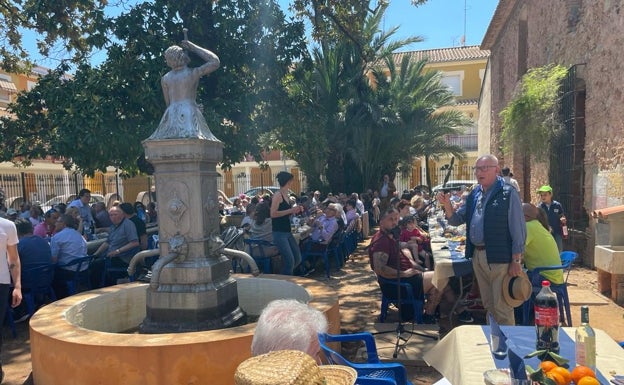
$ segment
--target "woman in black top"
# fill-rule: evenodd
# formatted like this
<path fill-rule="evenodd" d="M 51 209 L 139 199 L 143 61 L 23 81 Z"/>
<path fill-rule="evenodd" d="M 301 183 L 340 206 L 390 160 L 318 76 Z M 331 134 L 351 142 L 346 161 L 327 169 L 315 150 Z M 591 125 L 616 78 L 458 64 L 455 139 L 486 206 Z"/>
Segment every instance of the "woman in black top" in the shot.
<path fill-rule="evenodd" d="M 290 216 L 299 214 L 304 210 L 303 206 L 292 206 L 290 203 L 288 192 L 295 176 L 285 171 L 277 173 L 277 179 L 280 186 L 280 190 L 274 194 L 272 198 L 270 214 L 272 221 L 273 242 L 278 249 L 282 257 L 283 266 L 281 273 L 285 275 L 292 275 L 295 268 L 300 264 L 302 260 L 298 244 L 291 232 Z"/>

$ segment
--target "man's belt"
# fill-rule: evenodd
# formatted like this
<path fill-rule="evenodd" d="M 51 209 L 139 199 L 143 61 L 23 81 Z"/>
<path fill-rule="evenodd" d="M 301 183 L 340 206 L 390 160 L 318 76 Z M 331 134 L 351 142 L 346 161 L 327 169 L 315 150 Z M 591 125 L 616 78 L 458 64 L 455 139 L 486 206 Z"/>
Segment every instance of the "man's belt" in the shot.
<path fill-rule="evenodd" d="M 477 250 L 482 251 L 486 249 L 485 246 L 486 245 L 476 245 L 473 247 Z"/>

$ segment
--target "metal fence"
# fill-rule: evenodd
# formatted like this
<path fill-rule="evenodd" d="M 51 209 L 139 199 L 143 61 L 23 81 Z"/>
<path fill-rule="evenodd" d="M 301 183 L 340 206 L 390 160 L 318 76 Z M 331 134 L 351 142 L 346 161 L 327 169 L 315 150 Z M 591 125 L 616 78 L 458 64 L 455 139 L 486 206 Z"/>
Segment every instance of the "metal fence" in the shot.
<path fill-rule="evenodd" d="M 115 198 L 130 202 L 142 201 L 146 204 L 151 200 L 155 200 L 155 195 L 149 193 L 154 184 L 153 177 L 145 176 L 130 178 L 123 178 L 117 173 L 113 172 L 96 174 L 93 178 L 78 173 L 58 171 L 54 172 L 29 172 L 24 171 L 12 173 L 0 172 L 0 190 L 4 197 L 4 206 L 17 209 L 23 201 L 42 204 L 55 197 L 61 197 L 73 198 L 81 189 L 86 188 L 93 193 Z M 217 187 L 229 196 L 234 196 L 247 191 L 252 188 L 274 186 L 274 179 L 241 174 L 233 177 L 227 185 L 224 177 L 220 175 L 217 179 Z M 399 193 L 419 185 L 426 185 L 424 170 L 415 169 L 408 175 L 397 173 L 394 182 Z M 432 186 L 442 183 L 446 174 L 444 165 L 432 163 L 430 167 Z M 474 179 L 471 167 L 454 165 L 449 179 Z M 294 172 L 295 182 L 292 189 L 295 193 L 299 194 L 304 191 L 308 192 L 306 175 L 301 172 Z"/>
<path fill-rule="evenodd" d="M 61 196 L 70 199 L 77 195 L 80 190 L 85 188 L 94 193 L 109 196 L 116 195 L 123 198 L 124 182 L 116 173 L 98 174 L 94 177 L 90 177 L 77 173 L 61 172 L 51 173 L 25 172 L 0 173 L 0 186 L 1 194 L 4 199 L 4 207 L 18 209 L 23 202 L 37 203 L 42 205 L 52 198 Z"/>

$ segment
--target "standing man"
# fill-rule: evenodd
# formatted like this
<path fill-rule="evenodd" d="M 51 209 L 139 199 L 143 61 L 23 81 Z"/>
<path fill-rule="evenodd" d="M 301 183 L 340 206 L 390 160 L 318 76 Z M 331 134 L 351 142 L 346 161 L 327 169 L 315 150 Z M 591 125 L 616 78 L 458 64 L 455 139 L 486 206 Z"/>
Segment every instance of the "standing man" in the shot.
<path fill-rule="evenodd" d="M 89 204 L 91 198 L 91 194 L 90 190 L 86 189 L 82 189 L 79 191 L 79 195 L 77 199 L 71 202 L 68 206 L 68 208 L 74 207 L 78 208 L 81 217 L 83 221 L 83 235 L 86 235 L 87 241 L 91 240 L 91 235 L 94 228 L 95 223 L 93 218 Z"/>
<path fill-rule="evenodd" d="M 394 197 L 394 193 L 396 192 L 396 187 L 394 183 L 390 179 L 388 174 L 384 174 L 382 184 L 379 190 L 379 196 L 381 200 L 380 205 L 380 211 L 383 212 L 388 208 L 390 204 L 390 200 Z"/>
<path fill-rule="evenodd" d="M 541 208 L 547 213 L 548 220 L 551 230 L 550 230 L 556 242 L 559 252 L 563 251 L 563 228 L 566 224 L 566 219 L 562 205 L 559 202 L 552 199 L 553 191 L 551 186 L 547 185 L 542 185 L 537 191 L 540 196 L 541 202 L 539 206 Z"/>
<path fill-rule="evenodd" d="M 11 307 L 16 307 L 22 302 L 21 281 L 21 270 L 17 247 L 18 243 L 17 231 L 14 223 L 4 218 L 0 218 L 0 319 L 4 320 L 9 294 L 11 297 Z M 5 376 L 0 362 L 0 384 Z M 11 286 L 11 278 L 13 281 L 13 289 L 10 295 Z M 0 339 L 0 349 L 1 347 L 1 337 Z"/>
<path fill-rule="evenodd" d="M 466 204 L 455 210 L 451 203 L 449 195 L 442 192 L 438 193 L 437 198 L 444 208 L 449 224 L 456 226 L 466 222 L 466 256 L 472 258 L 474 272 L 480 289 L 483 305 L 500 325 L 515 325 L 514 308 L 507 304 L 503 296 L 503 279 L 508 275 L 513 277 L 519 276 L 522 270 L 522 258 L 526 237 L 526 227 L 520 198 L 515 188 L 505 182 L 499 175 L 498 159 L 492 155 L 483 155 L 477 159 L 474 171 L 478 184 L 467 197 Z"/>
<path fill-rule="evenodd" d="M 513 175 L 509 167 L 504 167 L 501 171 L 503 179 L 508 183 L 511 185 L 520 193 L 520 189 L 517 180 L 513 178 Z"/>

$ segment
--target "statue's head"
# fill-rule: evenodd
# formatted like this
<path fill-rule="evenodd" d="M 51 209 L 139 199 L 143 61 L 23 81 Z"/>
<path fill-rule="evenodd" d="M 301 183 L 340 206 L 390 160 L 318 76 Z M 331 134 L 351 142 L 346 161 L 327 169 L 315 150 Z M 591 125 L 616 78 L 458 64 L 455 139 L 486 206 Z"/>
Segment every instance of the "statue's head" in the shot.
<path fill-rule="evenodd" d="M 166 49 L 164 56 L 168 66 L 172 68 L 176 68 L 187 65 L 190 61 L 189 57 L 185 50 L 181 46 L 174 45 Z"/>

